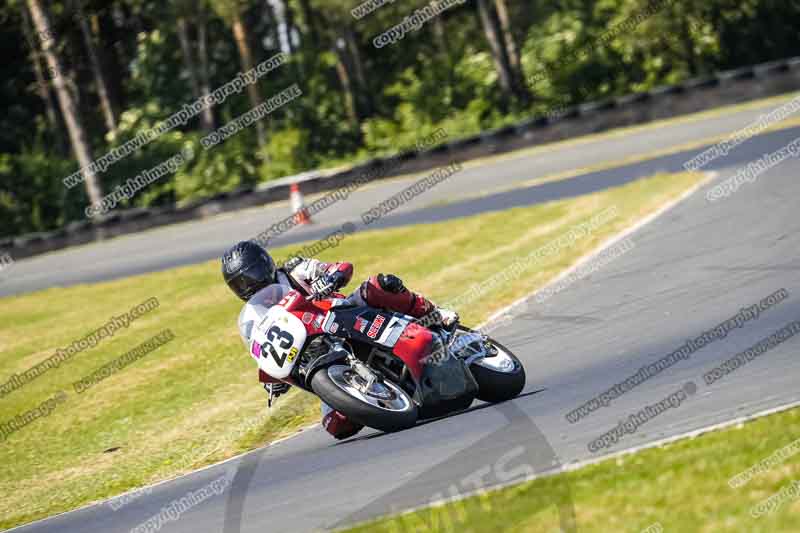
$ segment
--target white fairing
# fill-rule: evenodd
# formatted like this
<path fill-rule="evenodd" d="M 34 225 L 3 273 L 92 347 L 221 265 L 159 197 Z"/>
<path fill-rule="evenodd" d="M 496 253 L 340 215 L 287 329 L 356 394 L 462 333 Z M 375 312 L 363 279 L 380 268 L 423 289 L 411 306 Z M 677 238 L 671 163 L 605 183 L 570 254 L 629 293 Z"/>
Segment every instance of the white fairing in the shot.
<path fill-rule="evenodd" d="M 281 379 L 288 377 L 298 360 L 298 356 L 304 345 L 307 336 L 306 329 L 301 320 L 287 311 L 283 307 L 273 306 L 269 310 L 265 319 L 254 328 L 251 339 L 250 353 L 256 360 L 260 368 L 266 373 L 274 378 Z"/>
<path fill-rule="evenodd" d="M 240 313 L 238 320 L 238 324 L 242 340 L 246 348 L 250 350 L 252 334 L 255 326 L 263 321 L 267 315 L 270 308 L 280 302 L 292 288 L 276 283 L 268 286 L 258 292 L 245 304 Z"/>
<path fill-rule="evenodd" d="M 262 370 L 274 378 L 283 379 L 289 375 L 306 340 L 306 331 L 302 322 L 277 304 L 292 290 L 288 285 L 277 283 L 266 287 L 254 295 L 243 308 L 239 317 L 240 334 L 248 352 Z"/>

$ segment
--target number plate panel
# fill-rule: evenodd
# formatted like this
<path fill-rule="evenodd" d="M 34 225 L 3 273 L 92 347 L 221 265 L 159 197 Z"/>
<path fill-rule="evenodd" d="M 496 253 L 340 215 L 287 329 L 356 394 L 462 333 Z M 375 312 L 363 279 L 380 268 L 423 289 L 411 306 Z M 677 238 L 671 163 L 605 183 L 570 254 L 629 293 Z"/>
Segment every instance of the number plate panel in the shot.
<path fill-rule="evenodd" d="M 304 345 L 306 338 L 306 329 L 301 320 L 279 306 L 273 306 L 263 321 L 254 330 L 251 343 L 251 353 L 262 370 L 274 378 L 283 379 L 289 376 L 297 361 L 297 357 Z"/>

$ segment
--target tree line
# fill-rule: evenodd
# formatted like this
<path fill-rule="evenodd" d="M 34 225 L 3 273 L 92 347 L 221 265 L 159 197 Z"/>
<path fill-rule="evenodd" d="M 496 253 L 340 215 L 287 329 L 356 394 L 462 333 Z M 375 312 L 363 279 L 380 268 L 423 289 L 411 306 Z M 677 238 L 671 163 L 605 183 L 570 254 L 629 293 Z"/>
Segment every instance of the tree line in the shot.
<path fill-rule="evenodd" d="M 0 92 L 5 111 L 0 118 L 0 237 L 49 230 L 85 219 L 85 211 L 137 175 L 190 148 L 196 155 L 175 171 L 122 200 L 121 207 L 179 204 L 309 169 L 339 165 L 393 152 L 443 128 L 455 139 L 531 117 L 556 115 L 564 106 L 644 90 L 721 70 L 792 56 L 797 53 L 800 0 L 527 0 L 443 0 L 423 1 L 340 0 L 10 0 L 0 8 L 0 38 L 7 53 Z M 200 150 L 200 141 L 295 83 L 303 94 L 230 136 L 212 149 Z M 152 130 L 186 106 L 225 93 L 174 127 L 102 170 L 93 162 Z M 253 82 L 234 83 L 278 54 L 287 60 Z M 65 186 L 64 178 L 81 171 L 81 187 Z"/>

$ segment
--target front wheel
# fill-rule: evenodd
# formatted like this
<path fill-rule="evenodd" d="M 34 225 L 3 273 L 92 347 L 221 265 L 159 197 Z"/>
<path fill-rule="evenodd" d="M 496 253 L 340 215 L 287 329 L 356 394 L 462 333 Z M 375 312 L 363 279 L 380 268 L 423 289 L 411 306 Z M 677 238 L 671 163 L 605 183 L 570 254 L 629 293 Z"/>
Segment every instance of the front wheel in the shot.
<path fill-rule="evenodd" d="M 326 403 L 355 422 L 386 432 L 395 432 L 415 426 L 418 416 L 418 409 L 409 396 L 402 388 L 388 380 L 377 381 L 368 387 L 364 379 L 348 365 L 334 365 L 318 370 L 312 377 L 311 386 L 314 392 Z"/>
<path fill-rule="evenodd" d="M 524 368 L 518 358 L 509 350 L 492 339 L 486 341 L 496 353 L 478 360 L 470 365 L 470 369 L 479 386 L 477 398 L 486 402 L 495 403 L 506 401 L 518 396 L 524 387 L 526 379 Z"/>

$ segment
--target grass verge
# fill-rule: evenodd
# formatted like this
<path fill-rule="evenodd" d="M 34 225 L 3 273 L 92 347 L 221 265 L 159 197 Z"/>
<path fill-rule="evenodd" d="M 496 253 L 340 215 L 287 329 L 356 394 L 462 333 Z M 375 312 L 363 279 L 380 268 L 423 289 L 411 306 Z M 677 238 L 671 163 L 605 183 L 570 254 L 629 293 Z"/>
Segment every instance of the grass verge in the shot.
<path fill-rule="evenodd" d="M 0 399 L 0 424 L 35 407 L 61 390 L 67 397 L 49 416 L 39 418 L 0 442 L 0 527 L 9 527 L 71 509 L 210 464 L 291 433 L 318 418 L 318 404 L 314 396 L 294 391 L 280 400 L 270 413 L 265 412 L 265 395 L 257 384 L 256 370 L 239 340 L 235 321 L 241 305 L 222 282 L 217 262 L 211 262 L 104 283 L 63 288 L 3 299 L 0 309 L 0 385 L 14 373 L 21 373 L 148 298 L 157 297 L 161 305 L 123 329 Z M 661 175 L 583 197 L 439 223 L 360 233 L 345 238 L 336 249 L 326 250 L 319 258 L 351 260 L 358 269 L 352 286 L 372 272 L 393 272 L 402 275 L 407 285 L 440 301 L 448 301 L 520 256 L 537 249 L 609 207 L 616 206 L 620 215 L 541 261 L 530 264 L 522 274 L 494 290 L 491 295 L 460 310 L 465 324 L 474 324 L 501 307 L 547 282 L 591 249 L 684 192 L 703 177 L 698 174 Z M 176 338 L 112 375 L 80 395 L 71 385 L 165 329 L 171 329 Z M 272 251 L 280 258 L 299 246 L 295 245 Z"/>
<path fill-rule="evenodd" d="M 765 533 L 798 531 L 800 504 L 795 490 L 782 497 L 779 492 L 800 477 L 800 462 L 790 456 L 753 476 L 744 486 L 730 480 L 785 447 L 794 454 L 800 452 L 800 409 L 792 409 L 731 428 L 609 460 L 574 471 L 475 496 L 466 500 L 362 525 L 348 532 L 458 531 L 464 533 L 492 531 L 536 532 L 560 530 L 556 505 L 567 504 L 565 486 L 569 491 L 576 513 L 577 532 L 584 533 L 615 531 L 637 533 L 657 524 L 661 527 L 649 531 L 682 532 L 738 532 Z M 756 517 L 757 505 L 774 495 L 774 510 Z"/>

